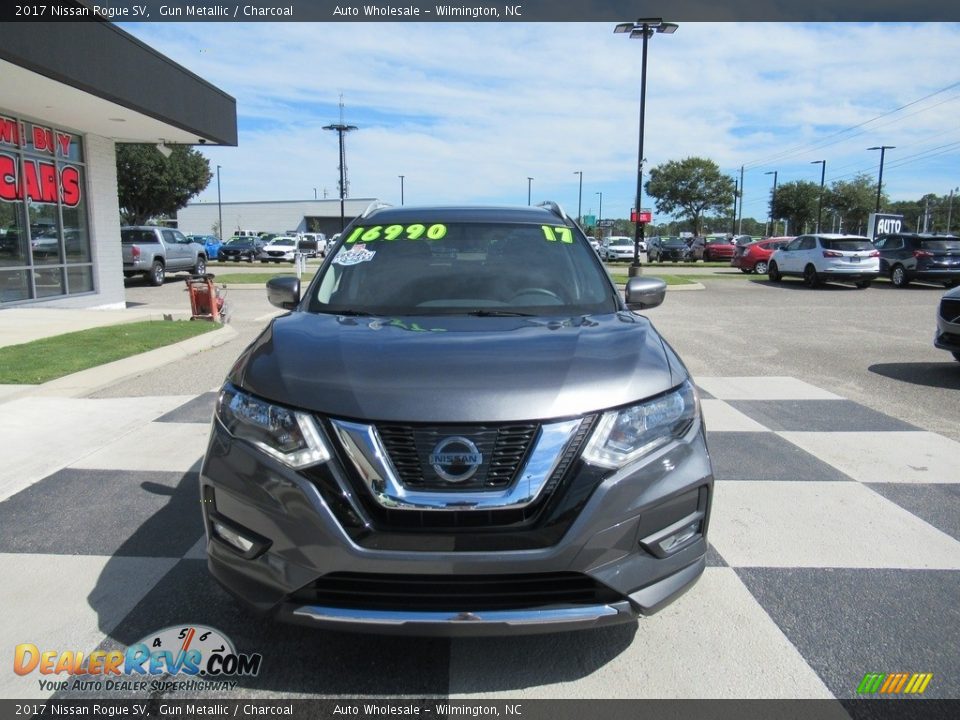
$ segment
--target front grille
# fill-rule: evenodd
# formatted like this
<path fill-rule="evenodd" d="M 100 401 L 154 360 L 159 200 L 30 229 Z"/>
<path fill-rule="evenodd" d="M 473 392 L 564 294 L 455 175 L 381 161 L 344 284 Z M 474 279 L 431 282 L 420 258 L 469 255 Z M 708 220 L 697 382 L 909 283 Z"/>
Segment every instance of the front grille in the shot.
<path fill-rule="evenodd" d="M 290 601 L 351 609 L 433 611 L 466 611 L 522 609 L 562 606 L 578 606 L 615 603 L 624 599 L 619 593 L 585 575 L 569 572 L 507 575 L 395 575 L 342 572 L 324 576 L 294 593 Z"/>
<path fill-rule="evenodd" d="M 430 427 L 392 424 L 378 424 L 377 430 L 403 484 L 411 489 L 471 491 L 481 489 L 495 490 L 508 487 L 512 482 L 536 435 L 538 426 L 533 424 L 494 426 L 434 426 Z M 430 462 L 430 455 L 442 440 L 451 437 L 465 437 L 475 444 L 483 459 L 473 476 L 464 481 L 451 482 L 439 476 Z"/>
<path fill-rule="evenodd" d="M 940 305 L 940 316 L 948 322 L 955 323 L 960 323 L 960 298 L 942 298 Z"/>

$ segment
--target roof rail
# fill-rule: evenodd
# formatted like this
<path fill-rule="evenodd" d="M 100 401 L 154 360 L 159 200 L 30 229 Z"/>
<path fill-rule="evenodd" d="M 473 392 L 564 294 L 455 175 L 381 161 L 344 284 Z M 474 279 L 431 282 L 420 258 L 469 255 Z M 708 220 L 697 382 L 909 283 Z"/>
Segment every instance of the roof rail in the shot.
<path fill-rule="evenodd" d="M 566 221 L 572 221 L 559 204 L 553 201 L 543 201 L 536 206 L 544 208 Z"/>
<path fill-rule="evenodd" d="M 361 213 L 360 218 L 366 218 L 375 211 L 384 208 L 393 207 L 389 204 L 378 200 L 375 200 L 369 204 L 367 208 Z"/>

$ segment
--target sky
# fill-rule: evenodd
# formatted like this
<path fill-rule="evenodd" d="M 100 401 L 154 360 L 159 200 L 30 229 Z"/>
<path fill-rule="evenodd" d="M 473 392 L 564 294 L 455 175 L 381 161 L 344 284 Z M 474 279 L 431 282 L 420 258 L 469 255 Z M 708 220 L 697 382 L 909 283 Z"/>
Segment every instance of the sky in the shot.
<path fill-rule="evenodd" d="M 359 128 L 345 136 L 349 197 L 373 197 L 399 205 L 402 180 L 405 204 L 528 204 L 551 198 L 573 215 L 599 213 L 602 192 L 602 217 L 626 217 L 635 203 L 639 131 L 641 42 L 613 32 L 613 23 L 197 23 L 123 23 L 125 30 L 237 99 L 238 146 L 197 148 L 221 169 L 222 201 L 297 200 L 338 196 L 337 134 L 321 128 L 339 120 L 341 95 L 344 121 Z M 710 158 L 732 177 L 745 165 L 743 217 L 765 218 L 774 170 L 779 184 L 796 180 L 820 181 L 820 166 L 810 162 L 826 159 L 826 184 L 864 172 L 876 179 L 880 153 L 866 148 L 887 144 L 883 189 L 894 200 L 915 200 L 927 193 L 946 195 L 960 184 L 960 24 L 683 23 L 674 35 L 656 35 L 649 41 L 644 142 L 645 168 L 695 155 Z M 215 181 L 196 200 L 216 203 Z"/>

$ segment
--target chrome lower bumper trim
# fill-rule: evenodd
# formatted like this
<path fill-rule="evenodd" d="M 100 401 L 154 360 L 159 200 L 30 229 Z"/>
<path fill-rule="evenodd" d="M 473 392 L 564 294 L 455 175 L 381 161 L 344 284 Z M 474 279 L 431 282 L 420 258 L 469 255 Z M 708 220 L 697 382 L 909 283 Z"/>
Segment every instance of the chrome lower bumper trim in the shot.
<path fill-rule="evenodd" d="M 576 623 L 589 623 L 626 613 L 635 618 L 635 613 L 628 611 L 629 603 L 624 602 L 622 610 L 615 606 L 609 605 L 521 610 L 492 610 L 471 612 L 449 611 L 432 611 L 428 612 L 348 609 L 313 605 L 301 606 L 291 610 L 292 618 L 300 620 L 313 620 L 323 624 L 340 623 L 347 625 L 400 626 L 409 624 L 424 625 L 457 625 L 475 627 L 487 625 L 528 625 Z"/>

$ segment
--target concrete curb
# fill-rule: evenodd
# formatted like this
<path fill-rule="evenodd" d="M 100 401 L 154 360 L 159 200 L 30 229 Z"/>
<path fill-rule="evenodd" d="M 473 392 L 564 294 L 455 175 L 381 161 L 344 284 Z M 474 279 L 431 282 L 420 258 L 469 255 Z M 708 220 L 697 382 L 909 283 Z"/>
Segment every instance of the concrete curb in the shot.
<path fill-rule="evenodd" d="M 0 404 L 26 396 L 43 397 L 83 397 L 120 381 L 136 377 L 167 364 L 225 344 L 236 338 L 240 334 L 228 324 L 219 329 L 186 340 L 75 373 L 38 385 L 25 385 L 21 391 L 4 392 L 0 398 Z"/>

